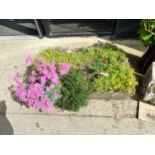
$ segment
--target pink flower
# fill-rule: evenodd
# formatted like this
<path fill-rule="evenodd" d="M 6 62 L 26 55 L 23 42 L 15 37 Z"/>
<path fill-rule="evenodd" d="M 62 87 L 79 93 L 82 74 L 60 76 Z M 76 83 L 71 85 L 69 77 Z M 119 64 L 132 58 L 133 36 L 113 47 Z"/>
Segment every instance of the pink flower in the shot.
<path fill-rule="evenodd" d="M 22 83 L 18 83 L 16 87 L 16 95 L 19 99 L 20 101 L 25 102 L 27 101 L 27 94 Z"/>
<path fill-rule="evenodd" d="M 56 99 L 60 98 L 62 96 L 58 93 L 55 93 L 54 96 Z"/>
<path fill-rule="evenodd" d="M 43 86 L 46 82 L 46 76 L 41 76 L 40 81 Z"/>
<path fill-rule="evenodd" d="M 33 106 L 33 99 L 29 98 L 27 101 L 28 106 Z"/>
<path fill-rule="evenodd" d="M 42 72 L 42 68 L 40 64 L 37 64 L 36 70 L 39 72 Z"/>
<path fill-rule="evenodd" d="M 34 100 L 33 104 L 33 108 L 36 110 L 37 110 L 41 107 L 39 107 L 39 103 L 38 100 Z"/>
<path fill-rule="evenodd" d="M 38 63 L 42 64 L 46 64 L 46 59 L 45 59 L 41 57 L 37 57 L 37 59 L 36 59 Z"/>
<path fill-rule="evenodd" d="M 16 85 L 16 95 L 20 101 L 24 102 L 26 104 L 30 107 L 32 107 L 36 110 L 40 109 L 44 109 L 48 112 L 46 113 L 50 113 L 52 109 L 56 99 L 58 99 L 61 97 L 60 90 L 58 89 L 54 89 L 55 87 L 59 85 L 60 81 L 59 82 L 59 77 L 60 75 L 64 75 L 68 73 L 71 67 L 71 65 L 70 64 L 62 63 L 58 71 L 57 68 L 56 63 L 57 62 L 53 61 L 49 64 L 47 64 L 46 60 L 38 57 L 35 62 L 36 62 L 36 69 L 32 71 L 28 78 L 27 76 L 26 82 L 28 79 L 28 83 L 23 83 L 21 80 L 22 75 L 18 73 L 16 75 L 13 79 Z M 32 66 L 33 60 L 31 56 L 28 56 L 26 60 L 26 63 Z M 52 96 L 53 97 L 48 98 L 47 91 L 49 95 L 50 92 Z"/>
<path fill-rule="evenodd" d="M 21 82 L 20 81 L 21 76 L 22 78 L 22 74 L 18 73 L 13 77 L 13 81 L 17 83 Z"/>
<path fill-rule="evenodd" d="M 54 84 L 58 84 L 58 75 L 56 74 L 51 74 L 50 80 L 51 79 L 53 83 Z"/>
<path fill-rule="evenodd" d="M 55 84 L 51 83 L 50 87 L 49 85 L 50 89 L 53 89 L 55 86 Z"/>
<path fill-rule="evenodd" d="M 45 67 L 43 70 L 43 74 L 46 76 L 48 76 L 49 73 L 47 69 Z"/>
<path fill-rule="evenodd" d="M 52 107 L 53 107 L 53 103 L 47 98 L 46 97 L 45 108 L 47 112 L 47 113 L 51 113 Z"/>
<path fill-rule="evenodd" d="M 52 61 L 48 66 L 50 70 L 56 70 L 56 65 L 55 67 L 56 63 L 55 61 Z"/>
<path fill-rule="evenodd" d="M 51 90 L 51 88 L 50 87 L 46 87 L 46 90 L 47 92 Z"/>
<path fill-rule="evenodd" d="M 33 61 L 33 58 L 31 56 L 27 56 L 26 61 L 26 62 L 28 65 L 32 65 Z"/>
<path fill-rule="evenodd" d="M 37 80 L 36 79 L 34 75 L 30 75 L 28 78 L 28 81 L 33 83 Z"/>
<path fill-rule="evenodd" d="M 49 79 L 55 84 L 57 84 L 59 79 L 58 75 L 56 71 L 57 70 L 50 70 L 48 74 L 47 75 L 48 79 Z"/>
<path fill-rule="evenodd" d="M 59 71 L 61 75 L 69 74 L 67 73 L 70 71 L 71 67 L 71 65 L 66 63 L 62 63 L 60 66 Z"/>

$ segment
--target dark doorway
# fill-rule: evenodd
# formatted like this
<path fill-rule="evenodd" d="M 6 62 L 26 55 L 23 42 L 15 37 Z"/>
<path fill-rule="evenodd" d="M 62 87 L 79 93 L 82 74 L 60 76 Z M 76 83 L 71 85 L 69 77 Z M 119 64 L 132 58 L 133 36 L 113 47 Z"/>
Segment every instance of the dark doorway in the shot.
<path fill-rule="evenodd" d="M 50 19 L 46 20 L 42 20 L 42 22 L 46 35 L 50 37 L 55 36 L 63 36 L 72 35 L 74 36 L 79 35 L 91 35 L 95 34 L 100 35 L 111 35 L 114 33 L 116 22 L 116 20 L 100 19 L 101 20 L 97 19 Z"/>

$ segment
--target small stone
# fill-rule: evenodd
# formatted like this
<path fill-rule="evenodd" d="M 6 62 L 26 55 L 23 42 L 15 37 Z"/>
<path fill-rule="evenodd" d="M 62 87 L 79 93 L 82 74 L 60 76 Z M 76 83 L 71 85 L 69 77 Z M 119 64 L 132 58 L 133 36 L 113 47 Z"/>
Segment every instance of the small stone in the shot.
<path fill-rule="evenodd" d="M 37 128 L 40 128 L 40 124 L 38 122 L 35 124 Z"/>

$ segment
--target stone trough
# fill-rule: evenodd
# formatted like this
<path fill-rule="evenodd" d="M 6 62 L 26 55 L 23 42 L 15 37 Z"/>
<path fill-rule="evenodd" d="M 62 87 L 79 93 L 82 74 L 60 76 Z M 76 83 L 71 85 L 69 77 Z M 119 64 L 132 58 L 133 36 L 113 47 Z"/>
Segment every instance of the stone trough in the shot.
<path fill-rule="evenodd" d="M 68 115 L 80 116 L 84 116 L 103 117 L 112 117 L 117 119 L 124 118 L 135 118 L 137 117 L 138 109 L 138 103 L 136 99 L 135 97 L 135 99 L 126 94 L 120 93 L 103 93 L 101 94 L 92 94 L 88 102 L 88 105 L 82 108 L 81 108 L 79 112 L 70 112 L 66 110 L 63 110 L 63 111 L 58 108 L 54 109 L 53 114 L 56 115 Z"/>

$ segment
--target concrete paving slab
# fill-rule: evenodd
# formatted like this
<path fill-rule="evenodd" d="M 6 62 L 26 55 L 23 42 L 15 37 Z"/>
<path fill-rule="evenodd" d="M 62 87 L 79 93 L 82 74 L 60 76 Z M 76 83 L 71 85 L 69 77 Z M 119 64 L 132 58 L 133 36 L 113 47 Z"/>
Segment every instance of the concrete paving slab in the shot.
<path fill-rule="evenodd" d="M 125 118 L 118 120 L 113 119 L 115 118 L 105 117 L 85 117 L 65 116 L 61 116 L 53 115 L 49 116 L 41 115 L 37 115 L 27 114 L 29 115 L 21 114 L 15 114 L 17 115 L 8 114 L 6 118 L 3 117 L 5 116 L 0 116 L 0 133 L 4 132 L 5 128 L 7 129 L 9 134 L 13 129 L 13 134 L 21 135 L 26 134 L 28 134 L 33 135 L 31 134 L 39 135 L 64 134 L 75 134 L 82 135 L 80 134 L 89 135 L 93 134 L 100 135 L 102 134 L 107 135 L 127 135 L 125 134 L 132 135 L 151 134 L 155 134 L 155 125 L 147 122 L 144 122 L 135 118 Z M 5 122 L 3 121 L 7 119 L 8 119 L 10 124 L 9 126 L 8 123 L 4 123 Z M 2 122 L 6 126 L 1 127 Z M 8 129 L 10 125 L 12 128 Z"/>

